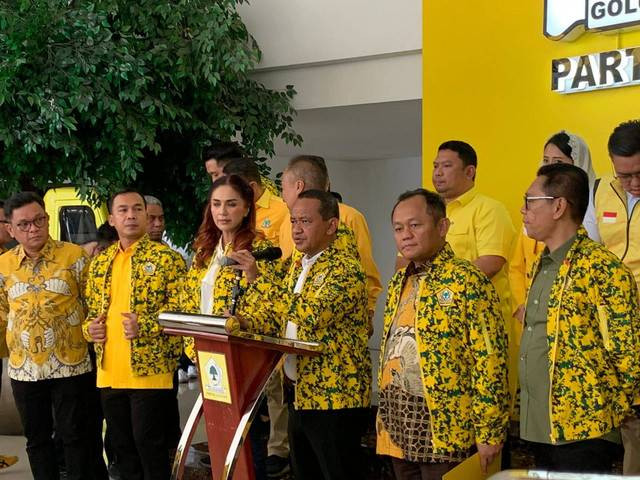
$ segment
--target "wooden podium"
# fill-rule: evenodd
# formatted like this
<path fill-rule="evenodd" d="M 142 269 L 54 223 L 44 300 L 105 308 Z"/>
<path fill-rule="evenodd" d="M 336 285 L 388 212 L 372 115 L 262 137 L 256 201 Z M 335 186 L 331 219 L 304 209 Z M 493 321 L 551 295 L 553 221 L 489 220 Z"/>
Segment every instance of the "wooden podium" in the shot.
<path fill-rule="evenodd" d="M 321 344 L 271 337 L 240 331 L 229 334 L 226 329 L 227 318 L 207 315 L 166 312 L 159 315 L 159 321 L 166 334 L 194 337 L 197 354 L 201 393 L 192 411 L 181 437 L 172 471 L 172 479 L 182 479 L 187 452 L 198 422 L 204 412 L 213 480 L 251 480 L 255 479 L 250 443 L 244 442 L 256 413 L 265 387 L 271 376 L 281 364 L 285 353 L 301 355 L 317 355 L 321 353 Z"/>

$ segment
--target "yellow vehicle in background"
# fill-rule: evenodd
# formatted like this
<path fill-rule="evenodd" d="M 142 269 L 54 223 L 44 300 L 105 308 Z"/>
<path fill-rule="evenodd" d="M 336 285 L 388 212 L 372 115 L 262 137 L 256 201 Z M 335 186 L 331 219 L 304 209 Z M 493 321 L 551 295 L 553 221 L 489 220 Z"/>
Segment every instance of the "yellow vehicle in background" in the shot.
<path fill-rule="evenodd" d="M 98 207 L 93 206 L 87 201 L 81 199 L 75 187 L 67 185 L 47 190 L 44 196 L 45 209 L 49 216 L 49 234 L 54 239 L 82 245 L 95 240 L 97 235 L 97 228 L 107 221 L 108 215 L 106 204 L 102 204 Z"/>

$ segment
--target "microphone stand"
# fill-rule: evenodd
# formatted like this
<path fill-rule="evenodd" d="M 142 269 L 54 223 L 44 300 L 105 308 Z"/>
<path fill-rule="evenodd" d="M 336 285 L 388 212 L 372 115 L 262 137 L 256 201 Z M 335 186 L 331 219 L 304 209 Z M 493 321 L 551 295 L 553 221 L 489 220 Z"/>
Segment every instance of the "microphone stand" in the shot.
<path fill-rule="evenodd" d="M 240 284 L 242 277 L 242 271 L 236 269 L 235 276 L 235 282 L 234 286 L 232 290 L 232 294 L 230 304 L 230 309 L 229 309 L 231 316 L 235 315 L 238 300 L 242 293 L 242 288 Z"/>

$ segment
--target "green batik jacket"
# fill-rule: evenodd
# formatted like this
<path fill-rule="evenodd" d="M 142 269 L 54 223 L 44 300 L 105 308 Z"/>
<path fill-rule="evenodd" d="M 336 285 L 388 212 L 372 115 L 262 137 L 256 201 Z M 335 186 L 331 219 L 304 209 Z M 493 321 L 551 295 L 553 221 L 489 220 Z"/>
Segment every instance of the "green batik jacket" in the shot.
<path fill-rule="evenodd" d="M 180 255 L 161 243 L 151 241 L 146 234 L 139 241 L 131 260 L 131 312 L 138 315 L 139 332 L 137 337 L 131 340 L 131 364 L 134 375 L 140 376 L 171 372 L 175 370 L 179 358 L 182 352 L 182 338 L 163 334 L 162 329 L 158 322 L 158 314 L 164 311 L 179 311 L 179 298 L 182 280 L 186 270 L 184 261 Z M 112 263 L 119 249 L 119 241 L 94 257 L 90 266 L 85 291 L 88 314 L 87 319 L 83 324 L 83 334 L 88 341 L 92 341 L 88 331 L 88 324 L 103 312 L 106 316 L 110 304 Z M 103 349 L 103 344 L 94 343 L 97 360 L 101 364 Z"/>
<path fill-rule="evenodd" d="M 468 449 L 476 443 L 499 444 L 504 441 L 509 415 L 509 398 L 507 378 L 507 339 L 500 309 L 500 301 L 490 280 L 468 261 L 456 257 L 447 243 L 420 275 L 415 303 L 415 331 L 425 397 L 430 413 L 432 434 L 431 439 L 435 453 L 444 454 Z M 379 382 L 387 339 L 394 321 L 406 276 L 406 269 L 401 269 L 390 280 L 385 308 L 380 361 Z"/>
<path fill-rule="evenodd" d="M 188 272 L 184 282 L 181 297 L 181 311 L 188 313 L 200 313 L 201 285 L 209 267 L 197 267 L 194 263 Z M 236 282 L 236 270 L 229 268 L 221 268 L 217 274 L 213 291 L 214 299 L 212 313 L 221 316 L 229 309 L 233 289 Z M 258 277 L 253 288 L 258 288 L 269 296 L 274 290 L 277 296 L 281 289 L 282 264 L 278 261 L 257 261 Z M 247 295 L 241 295 L 236 306 L 236 314 L 249 319 L 252 315 L 253 305 Z M 273 246 L 268 240 L 255 238 L 252 243 L 252 251 L 259 251 Z M 193 337 L 185 337 L 185 351 L 192 361 L 196 360 Z M 246 292 L 247 286 L 246 279 L 243 274 L 240 283 L 241 288 Z"/>
<path fill-rule="evenodd" d="M 325 410 L 366 407 L 370 405 L 371 375 L 371 363 L 367 345 L 368 340 L 367 296 L 364 272 L 359 260 L 345 243 L 339 240 L 328 247 L 311 267 L 300 294 L 292 293 L 302 269 L 300 252 L 294 251 L 284 281 L 284 287 L 277 298 L 273 291 L 256 282 L 249 287 L 244 300 L 254 306 L 248 318 L 252 330 L 269 335 L 284 336 L 287 321 L 298 324 L 297 335 L 299 340 L 318 342 L 324 347 L 320 356 L 298 356 L 297 363 L 298 379 L 295 388 L 295 409 L 300 410 Z"/>
<path fill-rule="evenodd" d="M 547 321 L 547 332 L 549 354 L 551 442 L 598 438 L 619 426 L 627 415 L 640 386 L 640 315 L 637 286 L 631 271 L 612 253 L 603 246 L 589 239 L 582 226 L 559 271 L 550 293 Z M 529 275 L 529 287 L 539 268 L 539 258 L 534 264 Z"/>

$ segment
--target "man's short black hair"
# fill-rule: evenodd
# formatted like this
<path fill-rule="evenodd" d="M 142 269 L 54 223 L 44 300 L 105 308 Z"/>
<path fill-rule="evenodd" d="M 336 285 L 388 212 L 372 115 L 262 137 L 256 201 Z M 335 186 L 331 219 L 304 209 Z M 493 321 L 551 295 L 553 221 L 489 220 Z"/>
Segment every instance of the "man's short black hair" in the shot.
<path fill-rule="evenodd" d="M 333 195 L 339 203 L 343 203 L 343 199 L 341 194 L 337 192 L 333 191 L 329 191 L 329 193 Z"/>
<path fill-rule="evenodd" d="M 634 155 L 640 153 L 640 120 L 631 120 L 620 124 L 616 127 L 610 136 L 608 142 L 608 150 L 610 155 L 629 157 Z"/>
<path fill-rule="evenodd" d="M 477 155 L 475 151 L 471 145 L 465 142 L 457 140 L 451 140 L 443 143 L 438 147 L 438 151 L 446 150 L 450 150 L 456 152 L 462 161 L 465 167 L 472 165 L 471 166 L 477 167 Z"/>
<path fill-rule="evenodd" d="M 36 203 L 45 209 L 45 204 L 41 196 L 34 192 L 27 191 L 25 192 L 20 192 L 13 195 L 8 199 L 4 203 L 3 207 L 6 219 L 9 220 L 11 219 L 13 211 L 24 206 L 28 205 L 32 203 Z"/>
<path fill-rule="evenodd" d="M 204 151 L 203 158 L 203 163 L 213 159 L 223 164 L 227 160 L 236 158 L 240 158 L 244 156 L 244 152 L 237 142 L 230 141 L 218 141 L 220 142 L 215 142 L 208 148 Z"/>
<path fill-rule="evenodd" d="M 260 185 L 262 185 L 261 175 L 258 167 L 254 159 L 245 157 L 246 158 L 233 158 L 226 162 L 223 169 L 224 175 L 230 175 L 234 174 L 239 176 L 244 179 L 248 183 L 253 181 Z"/>
<path fill-rule="evenodd" d="M 326 190 L 329 184 L 329 179 L 328 170 L 324 158 L 316 155 L 298 155 L 290 160 L 286 170 L 294 175 L 297 180 L 302 180 L 305 184 L 306 189 Z"/>
<path fill-rule="evenodd" d="M 134 188 L 125 188 L 113 194 L 110 198 L 107 205 L 108 207 L 108 211 L 111 215 L 113 212 L 113 204 L 116 197 L 125 194 L 133 193 L 139 195 L 142 199 L 143 204 L 146 210 L 146 201 L 144 196 L 141 192 Z"/>
<path fill-rule="evenodd" d="M 444 201 L 440 195 L 436 193 L 423 188 L 417 188 L 419 189 L 410 190 L 405 192 L 399 196 L 392 210 L 391 215 L 392 218 L 398 204 L 413 197 L 420 196 L 424 199 L 427 213 L 433 217 L 435 223 L 439 222 L 441 219 L 446 218 L 446 206 Z"/>
<path fill-rule="evenodd" d="M 320 203 L 319 213 L 325 221 L 334 218 L 339 219 L 339 207 L 336 199 L 330 192 L 314 189 L 301 192 L 298 196 L 298 199 L 304 198 L 309 199 L 317 199 Z"/>
<path fill-rule="evenodd" d="M 562 197 L 566 199 L 569 205 L 569 210 L 571 218 L 578 224 L 582 223 L 588 207 L 589 199 L 589 181 L 587 173 L 580 168 L 571 164 L 556 163 L 541 166 L 536 175 L 545 177 L 542 187 L 544 194 L 553 197 Z"/>

